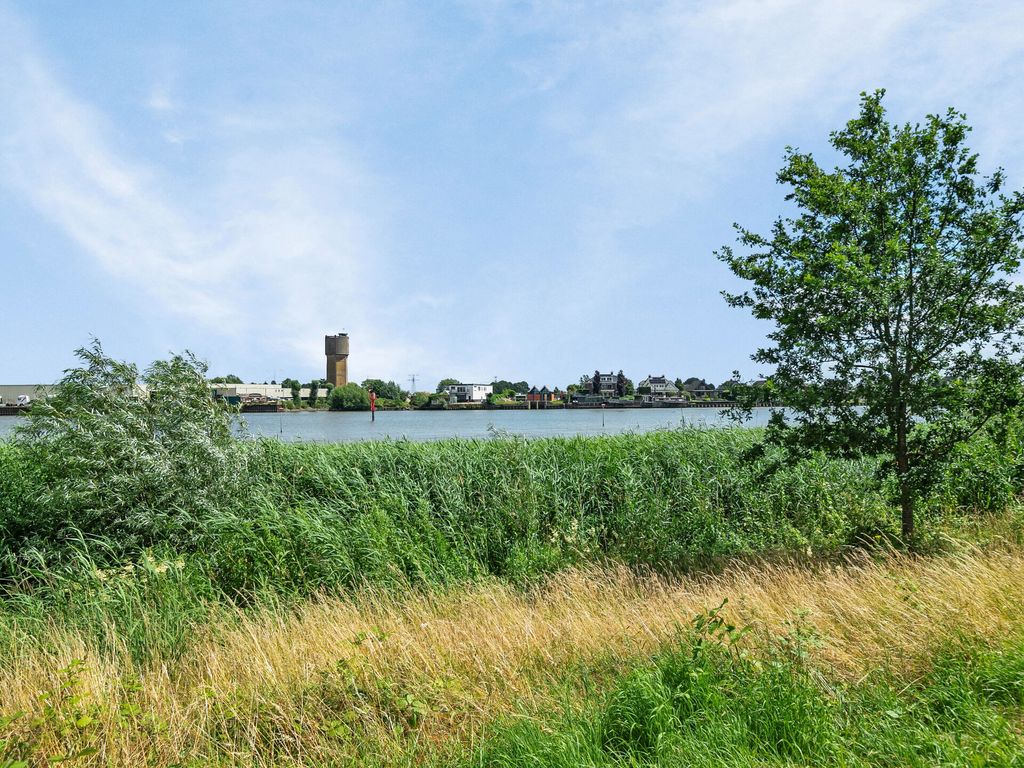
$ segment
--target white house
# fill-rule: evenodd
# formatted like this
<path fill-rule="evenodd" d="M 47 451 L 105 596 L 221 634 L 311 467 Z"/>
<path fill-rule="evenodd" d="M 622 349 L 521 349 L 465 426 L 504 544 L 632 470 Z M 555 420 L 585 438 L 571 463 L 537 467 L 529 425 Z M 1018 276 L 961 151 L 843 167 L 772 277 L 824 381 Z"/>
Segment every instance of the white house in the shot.
<path fill-rule="evenodd" d="M 493 391 L 493 385 L 489 384 L 454 384 L 446 386 L 446 391 L 449 397 L 450 402 L 483 402 Z"/>
<path fill-rule="evenodd" d="M 661 399 L 679 397 L 680 391 L 670 379 L 669 381 L 665 375 L 657 376 L 650 375 L 639 383 L 637 387 L 638 392 L 645 388 L 649 388 L 648 396 L 652 399 Z"/>

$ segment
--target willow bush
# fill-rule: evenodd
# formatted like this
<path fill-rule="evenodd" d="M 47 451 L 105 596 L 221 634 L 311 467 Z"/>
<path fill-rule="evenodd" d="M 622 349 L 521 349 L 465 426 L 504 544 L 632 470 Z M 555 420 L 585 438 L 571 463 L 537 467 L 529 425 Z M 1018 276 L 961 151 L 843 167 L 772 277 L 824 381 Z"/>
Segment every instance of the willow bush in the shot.
<path fill-rule="evenodd" d="M 35 403 L 25 423 L 16 429 L 15 442 L 24 466 L 14 472 L 29 479 L 13 500 L 17 513 L 2 520 L 5 536 L 47 548 L 79 533 L 104 539 L 116 555 L 132 556 L 146 546 L 163 545 L 190 548 L 202 519 L 227 506 L 243 487 L 246 452 L 237 450 L 229 411 L 211 398 L 204 365 L 188 354 L 153 363 L 141 376 L 135 366 L 106 357 L 97 341 L 75 352 L 82 364 L 65 372 L 52 397 Z"/>

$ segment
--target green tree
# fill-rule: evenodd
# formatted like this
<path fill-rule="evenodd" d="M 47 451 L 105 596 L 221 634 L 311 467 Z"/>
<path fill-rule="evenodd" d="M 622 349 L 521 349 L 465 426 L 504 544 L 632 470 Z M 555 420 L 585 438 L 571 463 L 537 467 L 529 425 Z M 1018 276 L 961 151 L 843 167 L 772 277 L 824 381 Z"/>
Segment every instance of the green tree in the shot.
<path fill-rule="evenodd" d="M 451 378 L 445 378 L 440 381 L 437 386 L 435 392 L 438 393 L 442 393 L 449 385 L 453 385 L 462 384 L 459 380 Z"/>
<path fill-rule="evenodd" d="M 242 379 L 236 375 L 232 374 L 228 374 L 230 375 L 217 377 L 210 379 L 210 383 L 231 384 L 240 384 L 244 383 Z"/>
<path fill-rule="evenodd" d="M 307 385 L 310 391 L 308 402 L 312 407 L 316 407 L 322 391 L 325 399 L 329 398 L 333 385 L 326 380 L 327 379 L 315 379 Z"/>
<path fill-rule="evenodd" d="M 795 412 L 788 421 L 775 411 L 765 437 L 795 453 L 818 449 L 840 455 L 882 455 L 896 484 L 904 537 L 913 542 L 916 505 L 956 447 L 1021 402 L 1021 337 L 1024 290 L 1010 279 L 1020 266 L 1024 195 L 1004 192 L 1003 172 L 979 178 L 977 158 L 964 144 L 969 129 L 962 114 L 929 115 L 922 124 L 895 126 L 887 121 L 880 92 L 862 96 L 860 115 L 831 136 L 831 144 L 846 164 L 828 171 L 809 154 L 790 148 L 778 177 L 799 213 L 792 218 L 778 219 L 766 237 L 737 226 L 744 255 L 724 247 L 717 255 L 740 277 L 754 284 L 747 292 L 724 295 L 731 305 L 751 309 L 755 317 L 774 322 L 769 345 L 752 356 L 755 361 L 773 367 L 773 398 Z"/>
<path fill-rule="evenodd" d="M 301 384 L 297 379 L 291 378 L 287 378 L 282 381 L 281 386 L 290 389 L 292 401 L 296 406 L 300 405 L 300 398 Z"/>
<path fill-rule="evenodd" d="M 529 392 L 530 386 L 528 382 L 524 381 L 513 382 L 506 380 L 497 380 L 493 382 L 493 392 L 498 393 L 509 391 L 520 394 L 525 394 Z"/>
<path fill-rule="evenodd" d="M 621 369 L 616 376 L 616 397 L 632 397 L 635 393 L 635 388 L 633 383 L 629 378 L 625 376 Z"/>
<path fill-rule="evenodd" d="M 329 406 L 331 410 L 342 411 L 367 411 L 370 407 L 369 396 L 366 390 L 353 382 L 342 386 L 334 387 L 331 391 L 329 399 Z"/>
<path fill-rule="evenodd" d="M 368 379 L 363 381 L 361 386 L 368 391 L 373 390 L 379 397 L 390 400 L 399 401 L 404 401 L 408 394 L 398 385 L 393 381 L 385 381 L 378 379 Z"/>
<path fill-rule="evenodd" d="M 410 405 L 414 408 L 422 408 L 429 404 L 431 396 L 431 393 L 427 392 L 415 392 L 410 397 Z"/>

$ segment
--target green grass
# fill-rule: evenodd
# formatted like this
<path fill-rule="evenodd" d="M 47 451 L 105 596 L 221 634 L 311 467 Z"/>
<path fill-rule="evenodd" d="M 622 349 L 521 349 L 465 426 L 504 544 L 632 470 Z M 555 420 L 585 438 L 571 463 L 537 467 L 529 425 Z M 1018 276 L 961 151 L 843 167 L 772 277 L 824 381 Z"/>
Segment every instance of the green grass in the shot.
<path fill-rule="evenodd" d="M 917 679 L 905 680 L 884 669 L 853 683 L 829 678 L 793 652 L 793 638 L 759 657 L 741 654 L 726 643 L 697 644 L 692 637 L 619 680 L 608 692 L 593 694 L 587 704 L 568 706 L 562 711 L 526 715 L 495 727 L 464 765 L 497 767 L 574 768 L 581 766 L 704 766 L 711 767 L 796 766 L 1024 766 L 1024 640 L 1017 638 L 995 649 L 964 639 L 936 652 L 931 669 Z"/>

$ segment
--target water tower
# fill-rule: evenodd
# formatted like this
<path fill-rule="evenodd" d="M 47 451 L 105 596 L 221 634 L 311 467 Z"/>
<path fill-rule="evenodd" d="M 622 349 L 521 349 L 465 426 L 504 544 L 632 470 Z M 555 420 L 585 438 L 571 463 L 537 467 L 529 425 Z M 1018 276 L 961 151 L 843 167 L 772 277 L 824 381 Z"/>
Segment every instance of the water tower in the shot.
<path fill-rule="evenodd" d="M 347 370 L 347 359 L 349 355 L 349 338 L 347 332 L 325 336 L 325 352 L 327 360 L 326 380 L 333 386 L 343 386 L 348 383 Z"/>

